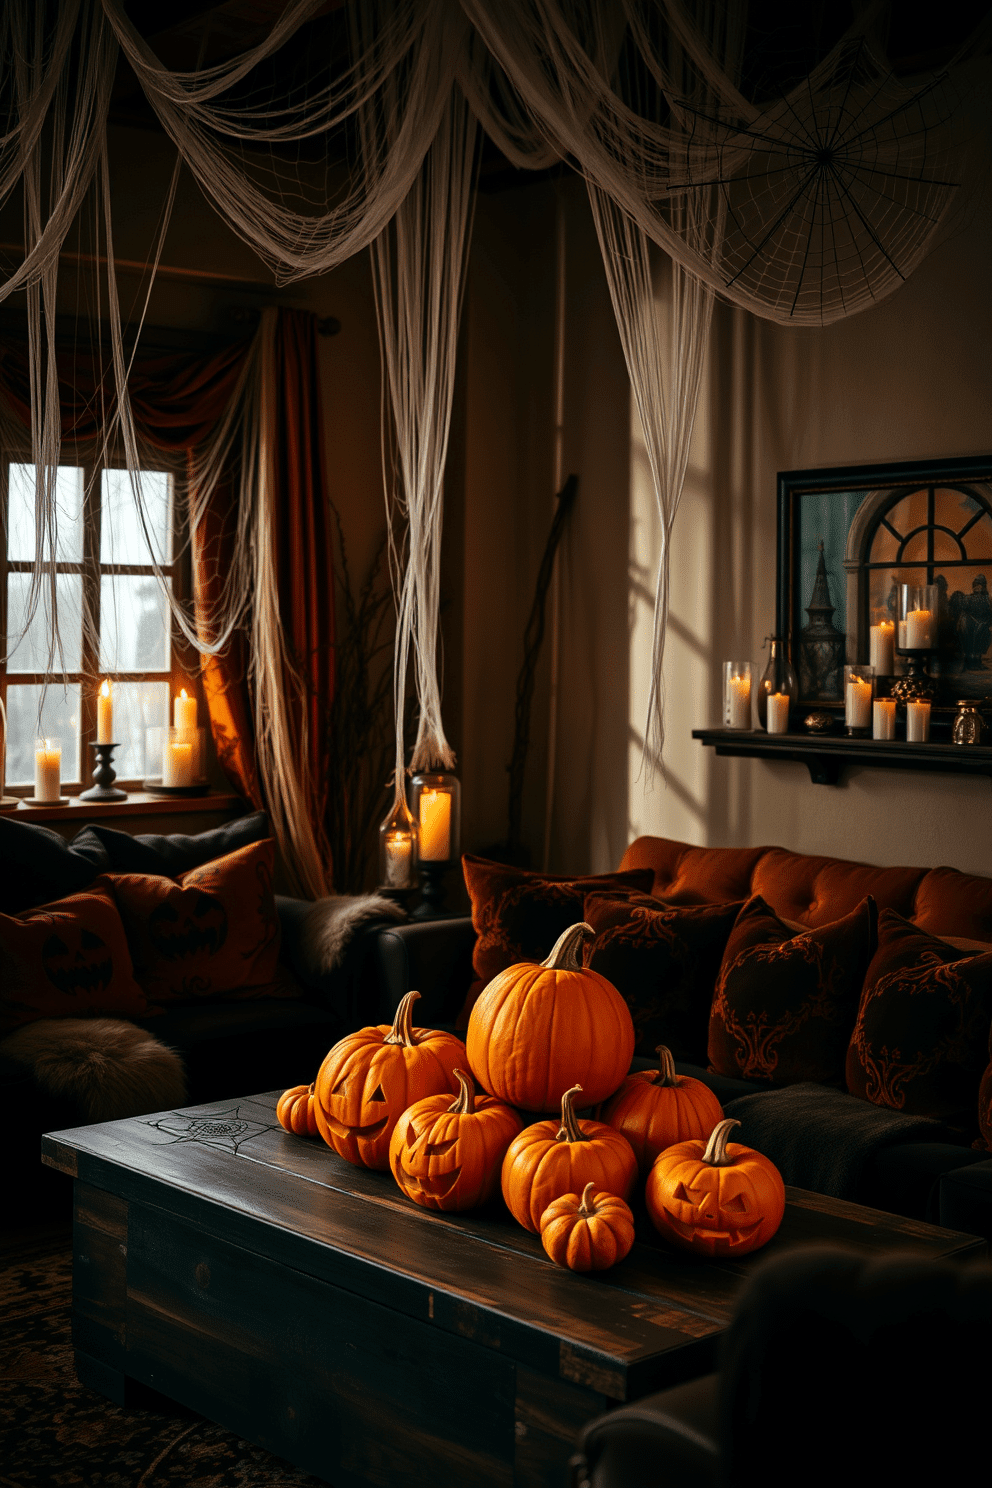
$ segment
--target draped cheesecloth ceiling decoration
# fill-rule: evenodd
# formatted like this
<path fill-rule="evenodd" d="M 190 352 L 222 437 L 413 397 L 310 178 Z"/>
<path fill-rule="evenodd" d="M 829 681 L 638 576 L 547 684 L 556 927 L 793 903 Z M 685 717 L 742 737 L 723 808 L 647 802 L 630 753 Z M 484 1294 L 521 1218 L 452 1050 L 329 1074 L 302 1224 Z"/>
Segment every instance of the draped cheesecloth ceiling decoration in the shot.
<path fill-rule="evenodd" d="M 184 72 L 166 67 L 129 17 L 124 0 L 6 0 L 0 20 L 0 203 L 23 186 L 25 257 L 0 292 L 26 291 L 38 539 L 33 604 L 46 584 L 57 615 L 52 564 L 57 542 L 54 477 L 61 444 L 52 357 L 60 251 L 80 211 L 98 212 L 107 267 L 100 313 L 109 324 L 113 389 L 104 437 L 140 469 L 114 271 L 107 121 L 116 70 L 128 64 L 177 154 L 221 217 L 286 284 L 328 271 L 359 250 L 371 249 L 383 362 L 384 473 L 398 616 L 396 652 L 397 793 L 403 788 L 403 687 L 411 663 L 420 710 L 414 764 L 450 763 L 438 685 L 438 595 L 443 482 L 478 138 L 483 131 L 515 168 L 570 166 L 586 181 L 654 483 L 663 542 L 656 586 L 654 677 L 646 739 L 655 754 L 664 742 L 660 676 L 667 608 L 670 537 L 685 471 L 714 296 L 783 325 L 823 326 L 873 305 L 900 286 L 945 229 L 957 190 L 952 127 L 960 109 L 959 67 L 895 77 L 879 42 L 883 6 L 869 3 L 814 68 L 767 96 L 740 81 L 746 4 L 723 0 L 291 0 L 262 41 L 230 60 Z M 192 481 L 193 522 L 232 448 L 241 450 L 238 554 L 209 636 L 177 618 L 202 653 L 221 647 L 235 626 L 250 626 L 263 781 L 278 810 L 283 850 L 304 865 L 300 878 L 319 887 L 323 880 L 289 801 L 295 785 L 272 683 L 280 641 L 266 513 L 275 497 L 265 451 L 267 335 L 265 317 L 235 396 Z M 278 72 L 280 52 L 317 16 L 338 11 L 337 48 L 306 47 L 306 66 Z M 661 329 L 656 304 L 658 249 L 671 268 L 671 311 Z M 175 188 L 174 176 L 155 253 L 160 254 Z"/>

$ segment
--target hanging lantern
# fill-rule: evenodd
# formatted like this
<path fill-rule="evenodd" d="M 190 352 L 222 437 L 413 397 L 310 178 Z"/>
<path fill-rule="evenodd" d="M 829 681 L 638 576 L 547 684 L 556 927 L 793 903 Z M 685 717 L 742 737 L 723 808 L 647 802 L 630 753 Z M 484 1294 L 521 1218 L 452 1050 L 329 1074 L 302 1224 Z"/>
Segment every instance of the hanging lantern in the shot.
<path fill-rule="evenodd" d="M 394 890 L 400 892 L 416 888 L 418 880 L 418 826 L 403 797 L 398 796 L 379 828 L 379 875 L 381 888 L 386 891 Z"/>
<path fill-rule="evenodd" d="M 443 876 L 447 869 L 458 860 L 460 853 L 460 784 L 456 776 L 448 772 L 421 772 L 413 775 L 410 788 L 410 802 L 412 815 L 419 829 L 419 858 L 422 877 L 424 881 L 422 904 L 415 913 L 415 918 L 433 918 L 443 914 L 444 891 Z"/>

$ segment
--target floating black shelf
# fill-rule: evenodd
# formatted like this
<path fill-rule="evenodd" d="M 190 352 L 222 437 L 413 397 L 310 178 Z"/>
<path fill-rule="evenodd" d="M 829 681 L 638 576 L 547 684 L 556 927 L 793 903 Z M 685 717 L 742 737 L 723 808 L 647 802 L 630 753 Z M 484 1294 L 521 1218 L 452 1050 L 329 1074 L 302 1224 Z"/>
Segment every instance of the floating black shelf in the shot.
<path fill-rule="evenodd" d="M 887 768 L 900 768 L 948 773 L 992 776 L 992 748 L 984 745 L 956 745 L 952 743 L 910 743 L 900 740 L 888 741 L 847 737 L 834 734 L 816 735 L 793 733 L 770 735 L 764 732 L 720 729 L 695 729 L 691 736 L 716 750 L 717 755 L 792 761 L 807 765 L 812 783 L 834 785 L 838 783 L 846 766 L 856 764 Z"/>

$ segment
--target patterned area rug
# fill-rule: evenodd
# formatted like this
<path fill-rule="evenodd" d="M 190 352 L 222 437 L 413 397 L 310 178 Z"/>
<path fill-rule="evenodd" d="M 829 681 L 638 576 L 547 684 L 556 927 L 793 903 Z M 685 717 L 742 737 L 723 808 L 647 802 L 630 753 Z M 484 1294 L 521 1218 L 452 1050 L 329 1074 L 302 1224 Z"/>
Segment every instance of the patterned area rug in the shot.
<path fill-rule="evenodd" d="M 5 1239 L 0 1260 L 0 1480 L 1 1488 L 181 1488 L 326 1488 L 326 1484 L 181 1407 L 156 1398 L 155 1410 L 124 1410 L 77 1383 L 71 1345 L 71 1236 L 61 1225 Z"/>

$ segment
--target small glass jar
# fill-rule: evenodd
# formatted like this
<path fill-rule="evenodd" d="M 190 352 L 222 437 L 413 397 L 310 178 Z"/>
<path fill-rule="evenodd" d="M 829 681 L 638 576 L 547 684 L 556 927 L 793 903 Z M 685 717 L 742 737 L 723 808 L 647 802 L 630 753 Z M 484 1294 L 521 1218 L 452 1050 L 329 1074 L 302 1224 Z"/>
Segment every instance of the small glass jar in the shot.
<path fill-rule="evenodd" d="M 952 728 L 952 743 L 959 745 L 976 745 L 982 742 L 984 731 L 984 723 L 974 698 L 957 701 L 958 712 L 955 717 Z"/>
<path fill-rule="evenodd" d="M 460 850 L 460 784 L 456 776 L 447 772 L 421 772 L 412 776 L 410 790 L 410 809 L 419 829 L 419 855 L 421 864 L 447 865 L 457 860 Z"/>
<path fill-rule="evenodd" d="M 848 666 L 844 668 L 845 723 L 848 735 L 867 736 L 871 730 L 873 718 L 874 670 L 869 666 Z"/>
<path fill-rule="evenodd" d="M 723 685 L 724 727 L 731 730 L 748 731 L 752 730 L 751 704 L 752 682 L 752 670 L 750 661 L 740 662 L 723 662 Z"/>
<path fill-rule="evenodd" d="M 758 723 L 770 733 L 785 733 L 788 728 L 788 714 L 797 697 L 797 686 L 795 673 L 788 659 L 785 643 L 780 637 L 772 636 L 770 640 L 770 652 L 767 665 L 758 684 L 756 703 Z M 773 696 L 779 700 L 769 710 L 768 703 Z"/>
<path fill-rule="evenodd" d="M 383 889 L 404 890 L 416 888 L 418 880 L 418 847 L 419 831 L 417 823 L 410 811 L 404 798 L 400 795 L 379 827 L 379 882 Z"/>

